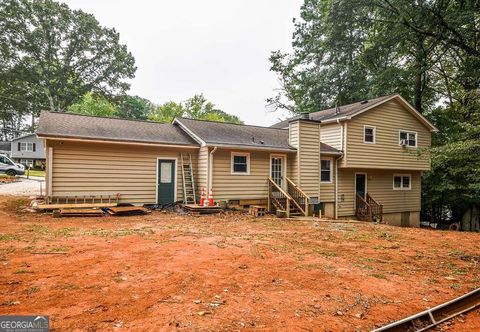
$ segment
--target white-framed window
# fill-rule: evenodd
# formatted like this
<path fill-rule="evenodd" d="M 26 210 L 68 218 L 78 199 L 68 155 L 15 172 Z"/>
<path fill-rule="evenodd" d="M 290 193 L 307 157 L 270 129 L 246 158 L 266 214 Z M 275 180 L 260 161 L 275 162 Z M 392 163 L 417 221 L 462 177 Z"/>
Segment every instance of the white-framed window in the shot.
<path fill-rule="evenodd" d="M 331 165 L 332 163 L 330 159 L 321 159 L 321 162 L 320 181 L 324 183 L 328 183 L 332 182 L 332 169 Z"/>
<path fill-rule="evenodd" d="M 373 144 L 377 143 L 376 142 L 376 127 L 372 126 L 369 126 L 365 125 L 364 128 L 364 143 Z"/>
<path fill-rule="evenodd" d="M 34 161 L 31 159 L 22 159 L 21 158 L 20 163 L 28 167 L 34 167 Z"/>
<path fill-rule="evenodd" d="M 411 188 L 411 175 L 409 174 L 394 174 L 393 179 L 393 189 L 396 190 L 410 190 Z"/>
<path fill-rule="evenodd" d="M 34 150 L 34 143 L 30 142 L 20 142 L 19 145 L 19 151 L 33 152 Z"/>
<path fill-rule="evenodd" d="M 249 175 L 250 173 L 250 153 L 235 152 L 231 152 L 231 174 L 245 175 Z"/>
<path fill-rule="evenodd" d="M 403 146 L 412 147 L 417 147 L 417 133 L 415 132 L 405 131 L 401 130 L 400 132 L 399 130 L 399 144 Z"/>

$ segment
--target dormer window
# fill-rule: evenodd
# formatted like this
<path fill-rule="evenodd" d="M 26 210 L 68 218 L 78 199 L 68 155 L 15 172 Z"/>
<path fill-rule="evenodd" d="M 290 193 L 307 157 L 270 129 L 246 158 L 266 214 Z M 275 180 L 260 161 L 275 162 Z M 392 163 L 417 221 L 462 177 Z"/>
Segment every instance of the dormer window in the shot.
<path fill-rule="evenodd" d="M 399 134 L 399 145 L 403 146 L 412 147 L 417 147 L 417 134 L 416 132 L 400 131 Z"/>
<path fill-rule="evenodd" d="M 370 126 L 364 126 L 364 143 L 373 144 L 375 144 L 376 140 L 376 127 Z"/>

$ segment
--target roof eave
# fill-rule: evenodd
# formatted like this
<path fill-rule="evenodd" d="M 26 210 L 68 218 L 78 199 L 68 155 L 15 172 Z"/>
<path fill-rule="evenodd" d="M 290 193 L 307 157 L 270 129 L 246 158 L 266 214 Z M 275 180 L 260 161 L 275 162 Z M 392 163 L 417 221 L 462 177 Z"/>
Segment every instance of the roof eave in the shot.
<path fill-rule="evenodd" d="M 272 151 L 291 152 L 296 152 L 297 150 L 296 148 L 290 147 L 284 147 L 262 146 L 255 146 L 243 144 L 220 143 L 214 142 L 208 142 L 207 141 L 206 146 L 212 147 L 227 148 L 233 149 L 252 150 Z"/>
<path fill-rule="evenodd" d="M 189 148 L 197 148 L 200 146 L 193 144 L 181 144 L 165 142 L 154 142 L 144 141 L 128 140 L 112 139 L 89 137 L 85 137 L 69 135 L 57 135 L 42 133 L 37 133 L 37 137 L 42 139 L 59 140 L 71 141 L 88 142 L 106 143 L 119 144 L 136 145 L 151 146 L 168 147 Z"/>

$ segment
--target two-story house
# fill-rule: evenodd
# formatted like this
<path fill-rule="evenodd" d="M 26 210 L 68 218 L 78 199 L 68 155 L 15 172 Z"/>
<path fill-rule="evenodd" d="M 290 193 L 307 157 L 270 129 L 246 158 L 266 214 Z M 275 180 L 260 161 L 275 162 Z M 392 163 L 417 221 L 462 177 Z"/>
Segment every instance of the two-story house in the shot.
<path fill-rule="evenodd" d="M 32 168 L 41 169 L 45 169 L 45 164 L 46 160 L 43 140 L 38 138 L 36 134 L 32 132 L 32 134 L 23 135 L 16 138 L 11 141 L 11 150 L 10 155 L 13 160 L 26 166 Z"/>
<path fill-rule="evenodd" d="M 37 133 L 45 142 L 47 154 L 47 196 L 58 199 L 70 196 L 87 196 L 120 193 L 121 200 L 137 204 L 153 203 L 164 204 L 176 201 L 198 202 L 199 192 L 213 193 L 215 200 L 238 203 L 242 201 L 266 201 L 269 210 L 292 215 L 309 215 L 313 208 L 320 208 L 326 217 L 337 218 L 382 219 L 394 224 L 418 227 L 421 198 L 421 173 L 431 168 L 427 155 L 421 154 L 422 149 L 430 147 L 430 134 L 437 129 L 399 95 L 391 95 L 309 114 L 303 114 L 281 122 L 272 127 L 263 127 L 176 118 L 169 124 L 49 112 L 42 112 Z"/>

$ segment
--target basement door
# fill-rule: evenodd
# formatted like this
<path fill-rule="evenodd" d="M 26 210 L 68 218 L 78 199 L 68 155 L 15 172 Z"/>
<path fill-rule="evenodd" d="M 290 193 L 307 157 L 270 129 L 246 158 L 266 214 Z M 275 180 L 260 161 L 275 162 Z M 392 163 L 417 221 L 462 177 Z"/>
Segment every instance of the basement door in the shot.
<path fill-rule="evenodd" d="M 355 176 L 355 192 L 364 199 L 366 199 L 366 195 L 367 191 L 366 174 L 364 173 L 356 173 Z"/>
<path fill-rule="evenodd" d="M 175 202 L 175 182 L 176 184 L 175 174 L 176 160 L 168 160 L 158 159 L 157 184 L 157 204 L 163 205 Z"/>

